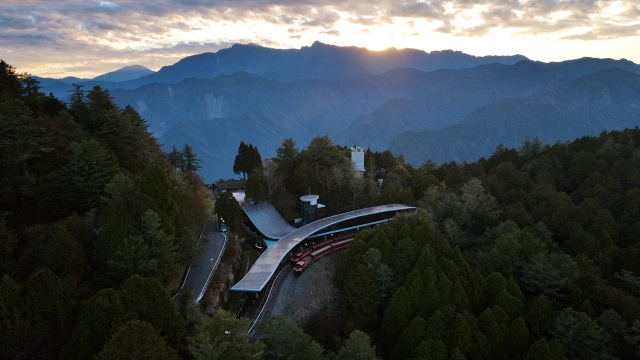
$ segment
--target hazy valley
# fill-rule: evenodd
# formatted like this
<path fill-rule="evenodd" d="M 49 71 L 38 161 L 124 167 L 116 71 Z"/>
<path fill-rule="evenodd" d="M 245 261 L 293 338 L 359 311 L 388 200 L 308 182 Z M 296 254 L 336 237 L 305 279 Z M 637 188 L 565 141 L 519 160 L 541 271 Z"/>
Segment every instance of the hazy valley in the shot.
<path fill-rule="evenodd" d="M 189 143 L 203 160 L 202 174 L 211 181 L 232 176 L 231 168 L 237 145 L 241 140 L 253 143 L 268 157 L 274 156 L 275 150 L 284 138 L 291 137 L 297 144 L 307 144 L 314 136 L 327 134 L 340 145 L 356 145 L 380 151 L 388 149 L 417 166 L 429 158 L 439 163 L 467 160 L 472 161 L 491 154 L 497 145 L 516 146 L 527 136 L 549 143 L 636 125 L 640 114 L 639 78 L 640 66 L 625 60 L 585 58 L 555 63 L 534 62 L 521 56 L 499 57 L 475 57 L 458 52 L 448 51 L 427 53 L 415 50 L 394 50 L 375 52 L 353 47 L 340 47 L 315 43 L 297 50 L 279 50 L 250 45 L 237 45 L 217 52 L 192 56 L 156 72 L 137 77 L 137 73 L 129 71 L 129 78 L 112 74 L 86 81 L 71 78 L 63 81 L 42 80 L 43 90 L 64 98 L 74 82 L 89 87 L 96 85 L 107 88 L 119 106 L 131 105 L 145 118 L 165 150 Z"/>

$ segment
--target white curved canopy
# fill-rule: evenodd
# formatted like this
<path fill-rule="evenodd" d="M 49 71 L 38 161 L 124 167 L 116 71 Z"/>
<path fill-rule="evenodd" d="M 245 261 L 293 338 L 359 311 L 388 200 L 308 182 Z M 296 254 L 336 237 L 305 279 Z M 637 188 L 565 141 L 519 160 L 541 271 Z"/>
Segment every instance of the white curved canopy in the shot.
<path fill-rule="evenodd" d="M 411 206 L 399 204 L 389 204 L 361 209 L 332 216 L 321 219 L 300 228 L 288 234 L 280 239 L 276 244 L 269 248 L 259 257 L 246 275 L 230 289 L 233 291 L 260 292 L 272 277 L 278 266 L 284 259 L 300 242 L 323 229 L 341 222 L 361 217 L 388 212 L 393 212 L 415 210 L 416 208 Z"/>

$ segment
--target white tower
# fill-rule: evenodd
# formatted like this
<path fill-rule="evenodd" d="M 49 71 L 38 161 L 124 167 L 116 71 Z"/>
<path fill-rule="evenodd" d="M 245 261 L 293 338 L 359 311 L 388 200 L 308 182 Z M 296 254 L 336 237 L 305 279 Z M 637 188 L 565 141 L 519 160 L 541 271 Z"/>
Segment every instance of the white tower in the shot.
<path fill-rule="evenodd" d="M 364 159 L 364 150 L 360 147 L 358 147 L 354 145 L 351 149 L 351 159 L 356 175 L 362 177 L 365 170 Z"/>

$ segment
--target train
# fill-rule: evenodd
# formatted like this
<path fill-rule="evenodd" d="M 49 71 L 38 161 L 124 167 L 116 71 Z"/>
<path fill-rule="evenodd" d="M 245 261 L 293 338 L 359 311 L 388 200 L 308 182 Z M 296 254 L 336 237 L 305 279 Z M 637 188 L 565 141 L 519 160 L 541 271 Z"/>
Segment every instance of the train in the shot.
<path fill-rule="evenodd" d="M 339 236 L 326 238 L 326 237 L 319 242 L 313 244 L 305 248 L 301 251 L 295 253 L 291 255 L 291 262 L 295 264 L 299 260 L 309 255 L 313 252 L 319 249 L 327 246 L 335 242 L 354 237 L 359 233 L 357 232 L 352 232 Z"/>
<path fill-rule="evenodd" d="M 355 239 L 356 234 L 349 234 L 351 235 L 328 240 L 315 244 L 308 248 L 293 255 L 291 259 L 293 267 L 294 274 L 301 274 L 307 266 L 311 264 L 314 261 L 325 256 L 344 249 Z"/>

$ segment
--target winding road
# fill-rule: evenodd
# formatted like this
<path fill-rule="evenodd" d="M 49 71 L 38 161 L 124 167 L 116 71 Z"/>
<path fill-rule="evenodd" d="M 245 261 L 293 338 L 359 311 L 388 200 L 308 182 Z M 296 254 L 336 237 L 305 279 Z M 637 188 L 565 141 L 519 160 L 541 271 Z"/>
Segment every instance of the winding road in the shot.
<path fill-rule="evenodd" d="M 206 223 L 203 229 L 198 246 L 201 252 L 197 261 L 194 265 L 187 270 L 187 274 L 181 287 L 177 294 L 173 296 L 174 301 L 178 301 L 184 292 L 190 292 L 192 301 L 191 306 L 196 305 L 202 298 L 208 286 L 212 276 L 224 252 L 227 240 L 226 234 L 220 231 L 217 226 L 217 216 L 214 215 L 211 220 Z"/>

